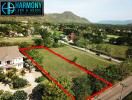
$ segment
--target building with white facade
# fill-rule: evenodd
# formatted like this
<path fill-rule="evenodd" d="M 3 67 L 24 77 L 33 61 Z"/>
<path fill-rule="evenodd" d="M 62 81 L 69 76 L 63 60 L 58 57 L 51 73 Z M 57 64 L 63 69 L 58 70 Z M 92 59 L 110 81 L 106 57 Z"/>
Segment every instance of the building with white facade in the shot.
<path fill-rule="evenodd" d="M 1 67 L 5 69 L 12 69 L 10 68 L 22 69 L 23 67 L 24 62 L 23 61 L 23 57 L 24 57 L 19 51 L 19 50 L 18 46 L 10 46 L 6 47 L 0 47 L 0 67 Z"/>

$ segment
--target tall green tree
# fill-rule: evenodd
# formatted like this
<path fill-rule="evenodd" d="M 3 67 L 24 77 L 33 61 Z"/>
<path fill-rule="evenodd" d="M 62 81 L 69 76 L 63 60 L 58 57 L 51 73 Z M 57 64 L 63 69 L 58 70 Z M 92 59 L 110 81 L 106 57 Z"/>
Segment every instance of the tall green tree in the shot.
<path fill-rule="evenodd" d="M 22 90 L 20 91 L 16 91 L 13 95 L 12 100 L 27 100 L 28 96 L 26 92 Z"/>

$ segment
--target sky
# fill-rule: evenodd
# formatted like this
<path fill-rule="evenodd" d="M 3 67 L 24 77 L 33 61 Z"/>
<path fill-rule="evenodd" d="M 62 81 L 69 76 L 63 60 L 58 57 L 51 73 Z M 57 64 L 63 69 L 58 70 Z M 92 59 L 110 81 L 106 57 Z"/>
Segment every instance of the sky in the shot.
<path fill-rule="evenodd" d="M 87 18 L 89 21 L 93 22 L 97 22 L 103 20 L 128 20 L 132 19 L 132 0 L 45 0 L 45 13 L 61 13 L 65 11 L 70 11 L 74 13 L 79 16 Z"/>

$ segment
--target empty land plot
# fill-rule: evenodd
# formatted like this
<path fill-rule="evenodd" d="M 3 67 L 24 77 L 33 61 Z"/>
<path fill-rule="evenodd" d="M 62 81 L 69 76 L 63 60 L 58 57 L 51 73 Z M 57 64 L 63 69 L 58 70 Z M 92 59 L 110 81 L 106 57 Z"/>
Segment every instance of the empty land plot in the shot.
<path fill-rule="evenodd" d="M 40 63 L 44 70 L 45 70 L 50 73 L 49 75 L 50 75 L 56 79 L 60 76 L 63 77 L 67 78 L 72 83 L 74 87 L 73 86 L 73 90 L 75 86 L 76 87 L 81 90 L 78 90 L 83 92 L 79 94 L 82 96 L 82 94 L 85 90 L 85 88 L 82 90 L 81 89 L 79 86 L 79 84 L 81 85 L 83 81 L 82 82 L 78 84 L 78 82 L 76 85 L 75 77 L 77 77 L 81 76 L 81 77 L 85 75 L 89 75 L 95 78 L 94 80 L 99 80 L 94 83 L 101 81 L 101 84 L 104 84 L 104 88 L 100 89 L 98 90 L 102 90 L 102 91 L 98 91 L 99 94 L 101 92 L 110 87 L 111 85 L 111 83 L 110 83 L 105 80 L 100 78 L 94 74 L 93 74 L 87 70 L 86 72 L 85 68 L 83 71 L 79 69 L 83 69 L 83 68 L 75 63 L 71 62 L 73 61 L 68 60 L 62 56 L 47 48 L 45 49 L 36 49 L 32 50 L 31 54 L 30 51 L 28 52 L 29 56 L 33 57 L 29 59 L 35 59 L 35 61 L 39 61 L 38 60 L 37 58 L 41 58 L 43 61 Z M 77 100 L 82 100 L 88 98 L 86 97 L 90 98 L 94 96 L 95 95 L 97 95 L 92 93 L 87 93 L 87 95 L 86 93 L 84 97 L 83 95 L 83 98 L 79 99 Z M 88 81 L 84 80 L 87 81 L 82 85 L 87 84 L 91 85 L 90 82 L 90 80 L 86 80 Z M 78 95 L 76 95 L 72 94 L 77 98 L 80 97 L 80 96 Z M 106 88 L 106 82 L 109 86 L 107 86 Z M 37 57 L 33 56 L 33 55 L 37 55 L 35 56 Z M 54 81 L 54 79 L 50 79 Z M 37 65 L 38 67 L 40 66 L 38 65 Z M 92 96 L 89 95 L 91 94 Z M 48 74 L 46 75 L 48 76 Z M 35 53 L 36 51 L 36 54 Z M 77 68 L 78 67 L 80 68 Z M 99 79 L 96 79 L 97 78 Z M 91 80 L 93 82 L 92 80 L 94 79 Z M 89 88 L 90 90 L 90 87 Z"/>
<path fill-rule="evenodd" d="M 118 64 L 116 62 L 110 61 L 107 60 L 96 55 L 95 55 L 88 53 L 75 49 L 68 46 L 64 47 L 58 48 L 53 48 L 52 50 L 71 60 L 73 60 L 76 56 L 77 60 L 76 58 L 76 63 L 77 63 L 84 67 L 89 69 L 90 70 L 91 70 L 97 67 L 106 67 L 110 64 Z"/>
<path fill-rule="evenodd" d="M 56 78 L 61 76 L 71 80 L 71 79 L 76 77 L 78 76 L 82 76 L 80 75 L 86 74 L 86 73 L 80 70 L 80 69 L 73 65 L 69 63 L 57 56 L 46 50 L 42 49 L 37 49 L 37 52 L 38 50 L 43 59 L 42 62 L 42 64 L 41 64 L 46 71 L 49 72 L 52 76 Z"/>
<path fill-rule="evenodd" d="M 68 78 L 69 79 L 74 78 L 78 76 L 80 76 L 84 74 L 87 74 L 85 73 L 75 66 L 71 64 L 70 64 L 64 60 L 60 58 L 48 51 L 43 49 L 35 49 L 33 50 L 38 51 L 42 58 L 42 62 L 43 68 L 47 71 L 52 75 L 55 77 L 63 76 Z M 110 64 L 117 64 L 113 62 L 110 62 L 95 55 L 92 55 L 79 50 L 74 49 L 70 47 L 63 47 L 59 48 L 53 48 L 53 51 L 58 52 L 56 53 L 60 54 L 65 57 L 72 61 L 76 56 L 76 63 L 77 63 L 86 68 L 92 70 L 93 68 L 100 67 L 105 67 L 109 65 Z"/>

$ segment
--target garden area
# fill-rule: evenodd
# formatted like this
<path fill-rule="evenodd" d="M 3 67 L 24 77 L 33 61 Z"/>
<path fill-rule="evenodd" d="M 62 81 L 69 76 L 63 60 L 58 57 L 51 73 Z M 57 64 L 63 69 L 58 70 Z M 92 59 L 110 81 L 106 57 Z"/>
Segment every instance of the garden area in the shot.
<path fill-rule="evenodd" d="M 0 82 L 6 86 L 7 85 L 10 87 L 8 88 L 15 90 L 23 88 L 30 86 L 29 82 L 27 80 L 20 77 L 18 76 L 24 76 L 25 73 L 27 73 L 23 70 L 18 72 L 18 70 L 14 68 L 11 69 L 5 72 L 4 73 L 2 68 L 0 74 Z"/>

